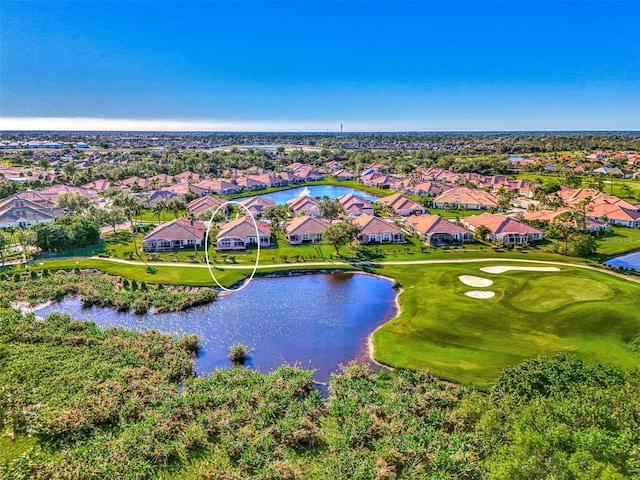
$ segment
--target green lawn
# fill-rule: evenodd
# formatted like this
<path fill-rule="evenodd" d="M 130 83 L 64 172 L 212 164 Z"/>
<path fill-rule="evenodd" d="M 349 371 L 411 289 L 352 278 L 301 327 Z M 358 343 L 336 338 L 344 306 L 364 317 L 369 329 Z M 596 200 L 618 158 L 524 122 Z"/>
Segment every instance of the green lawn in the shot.
<path fill-rule="evenodd" d="M 636 229 L 620 227 L 616 227 L 611 232 L 604 235 L 598 239 L 598 253 L 602 258 L 622 254 L 636 250 L 640 250 L 640 230 Z"/>
<path fill-rule="evenodd" d="M 393 366 L 429 370 L 438 377 L 486 389 L 503 368 L 538 354 L 572 352 L 583 358 L 638 370 L 640 355 L 631 350 L 629 343 L 640 331 L 640 319 L 637 314 L 640 308 L 639 285 L 601 273 L 562 266 L 560 272 L 509 272 L 501 274 L 485 274 L 478 269 L 484 264 L 451 264 L 419 266 L 383 266 L 378 273 L 398 279 L 405 288 L 399 299 L 402 311 L 398 317 L 384 325 L 374 333 L 375 356 L 378 360 Z M 493 279 L 494 285 L 482 289 L 496 292 L 495 298 L 482 300 L 466 297 L 465 292 L 476 289 L 464 285 L 457 279 L 462 273 Z"/>
<path fill-rule="evenodd" d="M 624 179 L 616 178 L 610 179 L 606 176 L 603 193 L 612 194 L 628 201 L 631 203 L 636 203 L 640 194 L 640 180 Z M 545 184 L 554 183 L 559 183 L 558 174 L 554 173 L 543 174 L 543 173 L 526 172 L 515 175 L 515 177 L 519 179 L 542 180 Z M 632 197 L 627 197 L 621 192 L 621 186 L 625 184 L 628 185 L 632 190 Z M 583 179 L 582 188 L 590 188 L 590 182 L 595 178 L 591 176 L 584 176 Z"/>

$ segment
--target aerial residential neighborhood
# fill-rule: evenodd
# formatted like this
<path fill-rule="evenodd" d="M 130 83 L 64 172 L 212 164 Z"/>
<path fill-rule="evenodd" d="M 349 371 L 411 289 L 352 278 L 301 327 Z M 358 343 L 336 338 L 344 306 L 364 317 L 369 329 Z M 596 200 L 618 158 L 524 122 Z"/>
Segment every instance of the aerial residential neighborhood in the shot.
<path fill-rule="evenodd" d="M 640 1 L 251 1 L 0 1 L 0 480 L 640 480 Z"/>

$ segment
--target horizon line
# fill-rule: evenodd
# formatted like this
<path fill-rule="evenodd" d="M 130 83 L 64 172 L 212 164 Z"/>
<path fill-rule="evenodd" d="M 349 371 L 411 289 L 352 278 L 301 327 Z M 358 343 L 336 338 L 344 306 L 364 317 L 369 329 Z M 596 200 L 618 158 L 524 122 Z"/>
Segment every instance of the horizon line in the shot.
<path fill-rule="evenodd" d="M 470 125 L 455 127 L 447 122 L 435 122 L 443 125 L 415 125 L 420 122 L 333 121 L 302 120 L 298 121 L 267 120 L 249 121 L 195 120 L 167 119 L 141 119 L 85 117 L 0 117 L 0 131 L 5 132 L 146 132 L 179 133 L 297 133 L 331 134 L 382 133 L 489 133 L 522 132 L 550 133 L 567 132 L 626 132 L 631 133 L 640 132 L 640 128 L 596 128 L 584 126 L 573 128 L 502 128 L 488 124 L 486 128 L 475 128 Z M 353 126 L 347 130 L 334 130 L 329 126 L 346 125 Z"/>

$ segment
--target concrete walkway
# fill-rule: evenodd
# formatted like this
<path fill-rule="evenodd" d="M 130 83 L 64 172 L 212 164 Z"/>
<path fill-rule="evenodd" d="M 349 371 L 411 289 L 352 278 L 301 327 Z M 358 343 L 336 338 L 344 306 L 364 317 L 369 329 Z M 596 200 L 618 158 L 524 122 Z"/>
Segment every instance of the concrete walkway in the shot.
<path fill-rule="evenodd" d="M 573 268 L 578 268 L 601 272 L 636 283 L 640 283 L 640 277 L 630 276 L 602 268 L 586 265 L 555 261 L 505 258 L 468 258 L 466 259 L 445 259 L 390 261 L 370 262 L 346 262 L 334 261 L 269 264 L 259 264 L 255 269 L 260 270 L 275 268 L 286 268 L 297 269 L 307 267 L 320 267 L 337 268 L 353 266 L 398 265 L 422 265 L 468 263 L 496 262 L 505 263 L 523 263 L 552 265 Z M 88 258 L 117 263 L 142 266 L 165 267 L 196 268 L 209 268 L 204 264 L 164 262 L 144 262 L 120 259 L 104 258 L 94 256 Z M 221 264 L 212 266 L 222 269 L 239 270 L 253 270 L 254 266 L 250 265 Z"/>

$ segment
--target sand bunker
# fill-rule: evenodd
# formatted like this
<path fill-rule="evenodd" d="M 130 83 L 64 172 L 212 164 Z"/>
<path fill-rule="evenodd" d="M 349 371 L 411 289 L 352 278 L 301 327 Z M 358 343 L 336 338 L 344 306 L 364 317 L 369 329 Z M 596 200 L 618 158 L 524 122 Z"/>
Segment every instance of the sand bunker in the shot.
<path fill-rule="evenodd" d="M 491 298 L 495 296 L 495 292 L 491 291 L 469 291 L 464 293 L 466 295 L 473 298 L 480 299 L 487 299 Z"/>
<path fill-rule="evenodd" d="M 486 273 L 498 274 L 513 270 L 529 271 L 548 272 L 556 272 L 561 270 L 556 267 L 545 267 L 511 266 L 490 266 L 480 268 L 480 270 Z"/>
<path fill-rule="evenodd" d="M 486 287 L 491 286 L 494 282 L 491 280 L 479 277 L 468 275 L 461 275 L 457 278 L 464 284 L 468 286 L 475 287 Z"/>

